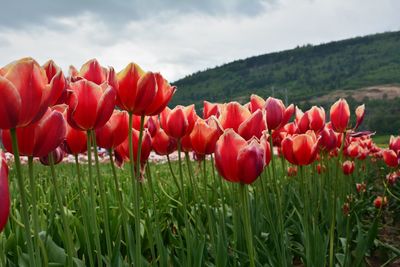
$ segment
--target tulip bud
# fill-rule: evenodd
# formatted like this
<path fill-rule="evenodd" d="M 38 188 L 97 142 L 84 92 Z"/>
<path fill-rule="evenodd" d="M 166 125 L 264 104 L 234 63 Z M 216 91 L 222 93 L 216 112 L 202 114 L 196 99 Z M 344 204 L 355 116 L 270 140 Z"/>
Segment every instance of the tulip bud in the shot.
<path fill-rule="evenodd" d="M 341 98 L 331 106 L 330 113 L 331 122 L 333 129 L 337 132 L 343 133 L 346 129 L 348 125 L 350 118 L 350 111 L 349 106 L 346 100 Z"/>
<path fill-rule="evenodd" d="M 386 206 L 388 203 L 387 197 L 378 196 L 374 201 L 373 203 L 374 203 L 375 208 L 380 209 Z"/>
<path fill-rule="evenodd" d="M 387 166 L 392 167 L 397 167 L 399 163 L 399 162 L 398 158 L 396 154 L 393 150 L 387 149 L 385 150 L 383 150 L 382 153 L 383 158 Z"/>
<path fill-rule="evenodd" d="M 345 161 L 342 165 L 343 174 L 348 175 L 352 174 L 355 168 L 355 163 L 352 161 L 347 161 L 349 160 Z"/>

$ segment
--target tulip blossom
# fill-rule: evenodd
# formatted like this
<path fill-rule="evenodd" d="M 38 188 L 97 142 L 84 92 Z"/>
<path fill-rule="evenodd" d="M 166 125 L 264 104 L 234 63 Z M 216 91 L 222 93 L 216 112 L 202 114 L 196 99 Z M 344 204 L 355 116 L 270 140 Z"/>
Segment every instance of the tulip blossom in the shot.
<path fill-rule="evenodd" d="M 128 121 L 128 113 L 124 111 L 114 111 L 108 122 L 103 126 L 97 129 L 96 130 L 96 141 L 98 146 L 102 148 L 109 149 L 113 149 L 124 141 L 128 136 L 128 128 L 129 130 Z"/>
<path fill-rule="evenodd" d="M 354 161 L 350 161 L 346 160 L 348 161 L 343 162 L 342 166 L 342 170 L 345 175 L 349 175 L 352 174 L 355 168 L 355 164 Z"/>
<path fill-rule="evenodd" d="M 83 64 L 78 74 L 79 77 L 81 77 L 98 85 L 100 85 L 105 82 L 107 82 L 108 74 L 108 69 L 104 67 L 102 67 L 96 59 L 92 59 Z"/>
<path fill-rule="evenodd" d="M 43 65 L 43 69 L 45 70 L 48 80 L 50 88 L 50 94 L 48 100 L 48 106 L 52 106 L 62 101 L 64 96 L 66 93 L 67 82 L 65 77 L 60 67 L 55 64 L 54 61 L 50 60 Z"/>
<path fill-rule="evenodd" d="M 9 215 L 10 211 L 10 195 L 8 181 L 8 168 L 4 153 L 0 150 L 0 232 L 3 230 L 8 220 Z"/>
<path fill-rule="evenodd" d="M 177 149 L 177 140 L 174 138 L 167 135 L 164 130 L 160 128 L 152 138 L 152 146 L 154 151 L 159 155 L 168 155 L 170 154 Z"/>
<path fill-rule="evenodd" d="M 282 100 L 271 97 L 270 97 L 266 100 L 265 107 L 266 111 L 267 127 L 270 130 L 274 130 L 280 127 L 283 127 L 290 119 L 290 118 L 294 112 L 294 106 L 293 104 L 286 108 L 286 110 Z"/>
<path fill-rule="evenodd" d="M 354 128 L 355 129 L 356 129 L 360 126 L 363 121 L 365 113 L 365 105 L 363 105 L 365 104 L 361 105 L 357 107 L 355 112 L 356 116 L 356 124 Z"/>
<path fill-rule="evenodd" d="M 374 206 L 378 209 L 385 207 L 388 203 L 387 197 L 378 196 L 374 201 Z"/>
<path fill-rule="evenodd" d="M 214 153 L 216 143 L 220 136 L 222 135 L 223 131 L 218 121 L 215 116 L 211 116 L 208 120 L 198 119 L 196 122 L 192 131 L 190 135 L 190 139 L 193 150 L 198 154 L 202 155 L 206 155 Z"/>
<path fill-rule="evenodd" d="M 204 101 L 203 104 L 203 119 L 207 119 L 213 115 L 218 118 L 220 116 L 221 108 L 221 104 L 217 103 L 211 103 L 207 101 Z"/>
<path fill-rule="evenodd" d="M 177 139 L 181 139 L 186 135 L 190 134 L 198 117 L 195 112 L 194 105 L 191 105 L 186 107 L 177 105 L 172 111 L 168 107 L 161 113 L 160 120 L 161 126 L 168 135 Z"/>
<path fill-rule="evenodd" d="M 296 135 L 292 137 L 286 137 L 282 142 L 282 152 L 285 158 L 291 163 L 297 165 L 308 165 L 312 163 L 316 158 L 318 149 L 317 150 L 319 141 L 313 132 L 309 132 L 306 134 L 302 134 Z"/>
<path fill-rule="evenodd" d="M 92 130 L 101 127 L 107 123 L 113 112 L 115 103 L 115 90 L 111 87 L 104 83 L 100 86 L 90 81 L 83 79 L 69 84 L 71 90 L 68 99 L 67 121 L 74 128 L 80 130 Z"/>
<path fill-rule="evenodd" d="M 219 118 L 219 120 L 223 129 L 227 129 L 231 128 L 236 132 L 238 132 L 238 129 L 241 124 L 247 119 L 251 116 L 251 114 L 249 110 L 237 102 L 229 102 L 231 103 L 224 104 L 222 108 L 221 114 Z"/>
<path fill-rule="evenodd" d="M 320 145 L 321 149 L 326 151 L 329 152 L 336 148 L 337 148 L 338 138 L 334 131 L 331 129 L 327 127 L 323 127 L 325 128 L 319 133 L 320 141 Z"/>
<path fill-rule="evenodd" d="M 44 165 L 49 166 L 50 164 L 49 156 L 50 155 L 50 153 L 53 158 L 53 163 L 54 165 L 59 163 L 62 162 L 63 159 L 65 155 L 65 151 L 59 146 L 54 150 L 49 153 L 49 155 L 47 155 L 39 158 L 39 161 Z"/>
<path fill-rule="evenodd" d="M 252 137 L 261 138 L 262 133 L 267 127 L 265 117 L 265 113 L 259 109 L 253 113 L 243 122 L 240 125 L 237 132 L 246 140 L 250 140 Z"/>
<path fill-rule="evenodd" d="M 271 150 L 270 142 L 269 139 L 270 137 L 266 130 L 264 131 L 261 138 L 260 143 L 264 150 L 264 162 L 265 166 L 269 165 L 270 162 L 272 157 Z"/>
<path fill-rule="evenodd" d="M 389 143 L 389 149 L 393 150 L 394 151 L 400 156 L 400 136 L 395 137 L 392 135 L 391 135 Z"/>
<path fill-rule="evenodd" d="M 249 143 L 231 129 L 227 129 L 219 139 L 216 144 L 215 153 L 215 161 L 216 167 L 221 176 L 228 181 L 249 184 L 253 183 L 262 172 L 264 167 L 264 151 L 261 145 L 254 139 Z"/>
<path fill-rule="evenodd" d="M 43 115 L 47 108 L 51 92 L 46 73 L 36 61 L 31 58 L 24 58 L 13 62 L 0 69 L 0 129 L 9 129 L 27 126 L 27 125 L 40 119 Z"/>
<path fill-rule="evenodd" d="M 337 132 L 343 133 L 346 129 L 348 125 L 350 118 L 350 111 L 349 106 L 346 100 L 341 98 L 331 106 L 330 113 L 330 117 L 333 130 Z"/>
<path fill-rule="evenodd" d="M 144 127 L 148 129 L 152 137 L 158 132 L 160 128 L 160 124 L 159 121 L 158 116 L 150 116 L 145 123 Z M 140 128 L 139 129 L 140 131 Z"/>
<path fill-rule="evenodd" d="M 287 169 L 287 175 L 288 177 L 292 177 L 296 176 L 298 171 L 296 166 L 289 166 Z"/>
<path fill-rule="evenodd" d="M 151 137 L 147 129 L 143 132 L 143 136 L 140 157 L 140 162 L 142 166 L 145 164 L 149 156 L 151 151 L 152 145 Z M 120 145 L 115 148 L 115 154 L 120 157 L 125 161 L 129 161 L 130 160 L 129 155 L 129 138 L 126 138 Z M 139 131 L 133 129 L 132 133 L 133 151 L 137 151 L 138 149 L 139 137 Z M 133 153 L 135 163 L 137 160 L 137 153 Z"/>
<path fill-rule="evenodd" d="M 252 114 L 258 110 L 262 110 L 264 108 L 265 104 L 265 100 L 261 97 L 257 95 L 253 94 L 252 94 L 250 98 L 249 109 Z"/>
<path fill-rule="evenodd" d="M 309 128 L 314 131 L 317 132 L 318 132 L 324 128 L 325 124 L 325 111 L 322 107 L 318 107 L 314 106 L 308 111 L 309 124 Z"/>
<path fill-rule="evenodd" d="M 363 183 L 357 183 L 356 185 L 356 189 L 358 193 L 362 193 L 366 192 L 366 185 L 363 181 Z"/>
<path fill-rule="evenodd" d="M 382 154 L 383 158 L 387 166 L 392 167 L 397 167 L 399 163 L 399 161 L 396 153 L 395 152 L 395 151 L 388 149 L 384 150 L 383 149 Z"/>
<path fill-rule="evenodd" d="M 117 74 L 118 85 L 117 92 L 117 98 L 116 103 L 120 108 L 136 115 L 158 115 L 166 107 L 176 90 L 176 86 L 172 86 L 158 73 L 149 72 L 145 73 L 139 66 L 133 63 L 129 63 L 122 71 Z"/>
<path fill-rule="evenodd" d="M 18 148 L 20 154 L 26 156 L 40 157 L 45 156 L 61 144 L 65 137 L 66 133 L 66 123 L 62 115 L 59 111 L 48 109 L 44 116 L 37 122 L 22 128 L 17 128 Z M 13 153 L 11 137 L 9 129 L 2 132 L 3 144 L 7 151 Z"/>

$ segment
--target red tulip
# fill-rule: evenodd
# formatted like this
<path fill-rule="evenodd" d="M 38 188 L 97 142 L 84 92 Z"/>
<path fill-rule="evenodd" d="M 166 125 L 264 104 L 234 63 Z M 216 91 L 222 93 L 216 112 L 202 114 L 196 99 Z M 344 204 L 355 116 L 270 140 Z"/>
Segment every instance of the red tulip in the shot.
<path fill-rule="evenodd" d="M 151 139 L 151 137 L 147 129 L 143 132 L 143 135 L 142 144 L 140 158 L 140 162 L 143 166 L 146 162 L 150 154 L 152 146 Z M 119 155 L 124 161 L 128 161 L 130 160 L 129 153 L 129 140 L 127 137 L 120 145 L 115 148 L 115 153 Z M 139 140 L 139 131 L 138 131 L 134 129 L 132 130 L 133 152 L 134 160 L 136 163 L 137 159 L 137 152 Z"/>
<path fill-rule="evenodd" d="M 145 123 L 144 127 L 148 129 L 152 137 L 158 132 L 160 128 L 160 124 L 159 121 L 158 116 L 150 116 Z M 140 131 L 140 128 L 139 129 Z"/>
<path fill-rule="evenodd" d="M 231 102 L 223 105 L 220 117 L 219 118 L 220 123 L 223 128 L 223 129 L 227 129 L 231 128 L 236 132 L 237 132 L 240 125 L 242 123 L 251 116 L 251 114 L 249 110 L 237 102 Z"/>
<path fill-rule="evenodd" d="M 260 144 L 255 139 L 248 143 L 239 135 L 231 129 L 227 129 L 217 142 L 215 150 L 215 161 L 216 167 L 221 176 L 227 180 L 233 182 L 238 182 L 248 184 L 250 184 L 256 180 L 262 172 L 264 167 L 264 151 Z"/>
<path fill-rule="evenodd" d="M 284 119 L 285 107 L 283 103 L 280 99 L 277 99 L 272 97 L 268 97 L 266 101 L 265 106 L 267 113 L 266 112 L 267 122 L 267 126 L 269 130 L 273 130 L 279 127 Z"/>
<path fill-rule="evenodd" d="M 47 107 L 50 94 L 50 88 L 45 71 L 42 69 L 36 61 L 30 58 L 24 58 L 11 63 L 1 69 L 0 70 L 0 129 L 8 129 L 27 126 L 27 125 L 40 119 Z"/>
<path fill-rule="evenodd" d="M 265 166 L 269 165 L 269 164 L 271 160 L 272 155 L 271 154 L 271 148 L 269 139 L 270 137 L 266 130 L 264 131 L 260 141 L 262 148 L 263 146 L 264 152 L 264 160 Z"/>
<path fill-rule="evenodd" d="M 190 139 L 193 150 L 198 154 L 205 155 L 214 153 L 216 143 L 220 136 L 222 135 L 223 131 L 218 121 L 215 116 L 211 116 L 208 120 L 198 119 L 195 124 L 193 130 L 190 135 Z"/>
<path fill-rule="evenodd" d="M 356 117 L 356 124 L 354 128 L 355 129 L 357 129 L 361 124 L 363 121 L 365 113 L 365 106 L 364 104 L 359 106 L 358 106 L 355 111 Z"/>
<path fill-rule="evenodd" d="M 366 185 L 363 181 L 363 183 L 357 183 L 356 185 L 356 189 L 358 193 L 362 193 L 366 192 Z"/>
<path fill-rule="evenodd" d="M 388 203 L 387 197 L 378 196 L 374 201 L 374 206 L 378 209 L 385 207 Z"/>
<path fill-rule="evenodd" d="M 391 135 L 389 143 L 389 148 L 394 151 L 400 156 L 400 136 L 395 137 L 392 135 Z"/>
<path fill-rule="evenodd" d="M 298 171 L 296 166 L 289 166 L 287 169 L 287 173 L 288 177 L 292 177 L 296 176 Z"/>
<path fill-rule="evenodd" d="M 65 155 L 65 151 L 59 146 L 54 150 L 49 153 L 50 154 L 52 155 L 53 159 L 53 164 L 55 165 L 61 162 L 62 162 L 63 159 Z M 47 156 L 40 157 L 39 159 L 42 164 L 48 166 L 50 165 L 49 155 L 45 155 Z"/>
<path fill-rule="evenodd" d="M 307 111 L 304 113 L 301 109 L 297 108 L 296 109 L 295 117 L 295 121 L 298 131 L 298 133 L 304 134 L 306 132 L 310 129 L 309 126 L 310 122 L 309 121 L 308 111 Z"/>
<path fill-rule="evenodd" d="M 346 100 L 341 98 L 331 106 L 330 113 L 331 122 L 333 130 L 337 132 L 343 133 L 346 129 L 348 125 L 350 118 L 350 111 L 349 106 Z"/>
<path fill-rule="evenodd" d="M 185 136 L 181 138 L 180 143 L 181 141 L 181 151 L 184 152 L 188 152 L 193 151 L 192 143 L 191 140 L 190 135 L 185 135 Z"/>
<path fill-rule="evenodd" d="M 5 157 L 4 153 L 0 150 L 0 232 L 2 231 L 7 223 L 10 211 L 10 195 L 8 181 L 8 168 Z"/>
<path fill-rule="evenodd" d="M 120 108 L 136 115 L 158 115 L 166 107 L 176 90 L 176 87 L 172 86 L 158 73 L 149 72 L 145 73 L 141 70 L 139 66 L 133 63 L 130 63 L 117 75 L 119 87 L 117 90 L 117 104 Z"/>
<path fill-rule="evenodd" d="M 252 94 L 250 98 L 249 109 L 251 113 L 253 113 L 258 110 L 260 109 L 262 110 L 264 108 L 265 104 L 265 100 L 261 97 L 257 95 L 253 94 Z"/>
<path fill-rule="evenodd" d="M 209 117 L 213 115 L 218 118 L 220 116 L 221 104 L 217 103 L 211 103 L 207 101 L 204 101 L 203 104 L 203 117 L 204 119 L 208 119 Z"/>
<path fill-rule="evenodd" d="M 129 128 L 128 123 L 128 113 L 124 111 L 117 111 L 115 110 L 109 120 L 105 125 L 101 127 L 96 129 L 96 137 L 97 145 L 102 148 L 109 149 L 113 149 L 124 141 L 128 136 L 128 132 Z"/>
<path fill-rule="evenodd" d="M 115 103 L 115 92 L 113 88 L 104 83 L 100 86 L 94 83 L 84 79 L 82 79 L 69 84 L 71 92 L 68 98 L 68 106 L 67 116 L 68 122 L 73 128 L 81 130 L 89 130 L 101 127 L 107 123 L 113 112 Z"/>
<path fill-rule="evenodd" d="M 317 155 L 318 140 L 313 132 L 309 132 L 308 134 L 300 134 L 293 137 L 286 137 L 282 142 L 282 152 L 285 158 L 291 163 L 297 165 L 308 165 L 312 163 L 315 159 Z"/>
<path fill-rule="evenodd" d="M 168 155 L 175 151 L 177 148 L 177 140 L 174 138 L 167 135 L 164 130 L 160 128 L 152 138 L 152 145 L 153 149 L 157 154 L 162 155 Z"/>
<path fill-rule="evenodd" d="M 41 157 L 46 155 L 59 146 L 64 139 L 66 134 L 66 123 L 62 115 L 59 111 L 48 109 L 44 116 L 37 122 L 22 128 L 17 128 L 18 148 L 21 155 L 28 156 Z M 9 152 L 13 153 L 10 131 L 5 129 L 2 133 L 3 142 L 4 146 Z"/>
<path fill-rule="evenodd" d="M 348 160 L 344 162 L 343 162 L 342 166 L 342 170 L 345 175 L 349 175 L 352 174 L 355 168 L 355 163 L 352 161 L 348 161 Z"/>
<path fill-rule="evenodd" d="M 337 136 L 333 130 L 327 127 L 323 127 L 325 128 L 319 133 L 320 139 L 320 145 L 321 149 L 325 150 L 325 151 L 329 152 L 336 148 L 337 148 L 338 139 Z"/>
<path fill-rule="evenodd" d="M 262 132 L 267 129 L 265 114 L 261 109 L 258 109 L 248 117 L 245 121 L 241 123 L 238 129 L 238 132 L 244 139 L 249 140 L 254 136 L 254 137 L 261 138 Z"/>
<path fill-rule="evenodd" d="M 193 105 L 185 107 L 178 105 L 172 111 L 168 107 L 161 113 L 160 120 L 161 126 L 168 135 L 177 139 L 180 139 L 186 135 L 190 134 L 193 128 L 198 116 L 197 116 Z"/>
<path fill-rule="evenodd" d="M 107 82 L 108 74 L 108 69 L 104 67 L 102 67 L 96 59 L 92 59 L 83 64 L 79 72 L 78 76 L 79 76 L 98 85 L 100 85 L 105 82 Z"/>
<path fill-rule="evenodd" d="M 316 132 L 318 132 L 320 131 L 324 128 L 325 124 L 325 111 L 322 107 L 318 107 L 314 106 L 308 111 L 309 127 L 310 129 Z"/>
<path fill-rule="evenodd" d="M 397 167 L 399 163 L 399 161 L 396 153 L 395 152 L 395 151 L 388 149 L 384 150 L 383 149 L 382 154 L 383 158 L 387 166 L 392 167 Z"/>

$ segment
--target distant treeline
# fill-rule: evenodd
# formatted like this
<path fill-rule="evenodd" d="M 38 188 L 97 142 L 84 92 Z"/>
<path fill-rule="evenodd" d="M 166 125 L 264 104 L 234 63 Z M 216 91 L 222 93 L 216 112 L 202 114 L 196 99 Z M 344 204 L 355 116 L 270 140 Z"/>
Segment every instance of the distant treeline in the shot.
<path fill-rule="evenodd" d="M 195 73 L 175 82 L 178 90 L 171 104 L 186 104 L 195 103 L 200 106 L 203 100 L 216 101 L 221 102 L 235 100 L 246 102 L 252 93 L 265 97 L 273 95 L 291 103 L 308 102 L 312 99 L 339 89 L 355 89 L 374 85 L 400 83 L 400 32 L 389 32 L 380 34 L 354 38 L 315 46 L 308 45 L 285 51 L 257 56 L 232 62 L 212 69 Z M 398 133 L 400 126 L 400 98 L 392 100 L 375 100 L 363 99 L 366 103 L 368 112 L 364 127 L 375 129 L 381 134 Z M 354 105 L 359 104 L 353 99 L 348 100 Z M 326 106 L 332 103 L 319 103 Z"/>

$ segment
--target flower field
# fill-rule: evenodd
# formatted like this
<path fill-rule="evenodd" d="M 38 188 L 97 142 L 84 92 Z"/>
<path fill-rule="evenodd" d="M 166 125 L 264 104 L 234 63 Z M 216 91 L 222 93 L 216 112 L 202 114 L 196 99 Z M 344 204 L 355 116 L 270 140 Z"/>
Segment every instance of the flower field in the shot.
<path fill-rule="evenodd" d="M 4 150 L 15 155 L 9 159 L 1 152 L 0 185 L 0 266 L 395 266 L 400 263 L 399 216 L 400 187 L 397 181 L 400 176 L 400 136 L 391 136 L 385 147 L 377 146 L 372 139 L 374 132 L 358 130 L 363 121 L 367 107 L 363 105 L 351 110 L 345 99 L 338 99 L 328 111 L 316 106 L 304 111 L 294 104 L 285 106 L 281 100 L 271 97 L 265 99 L 251 94 L 248 103 L 212 103 L 205 101 L 203 107 L 185 106 L 167 107 L 176 90 L 160 74 L 142 70 L 137 64 L 131 63 L 119 72 L 102 66 L 97 60 L 89 60 L 79 70 L 71 66 L 67 75 L 51 60 L 40 66 L 33 58 L 23 58 L 0 68 L 0 118 L 1 138 Z M 166 160 L 157 163 L 149 160 L 150 153 L 155 153 Z M 67 156 L 75 162 L 63 161 Z"/>

